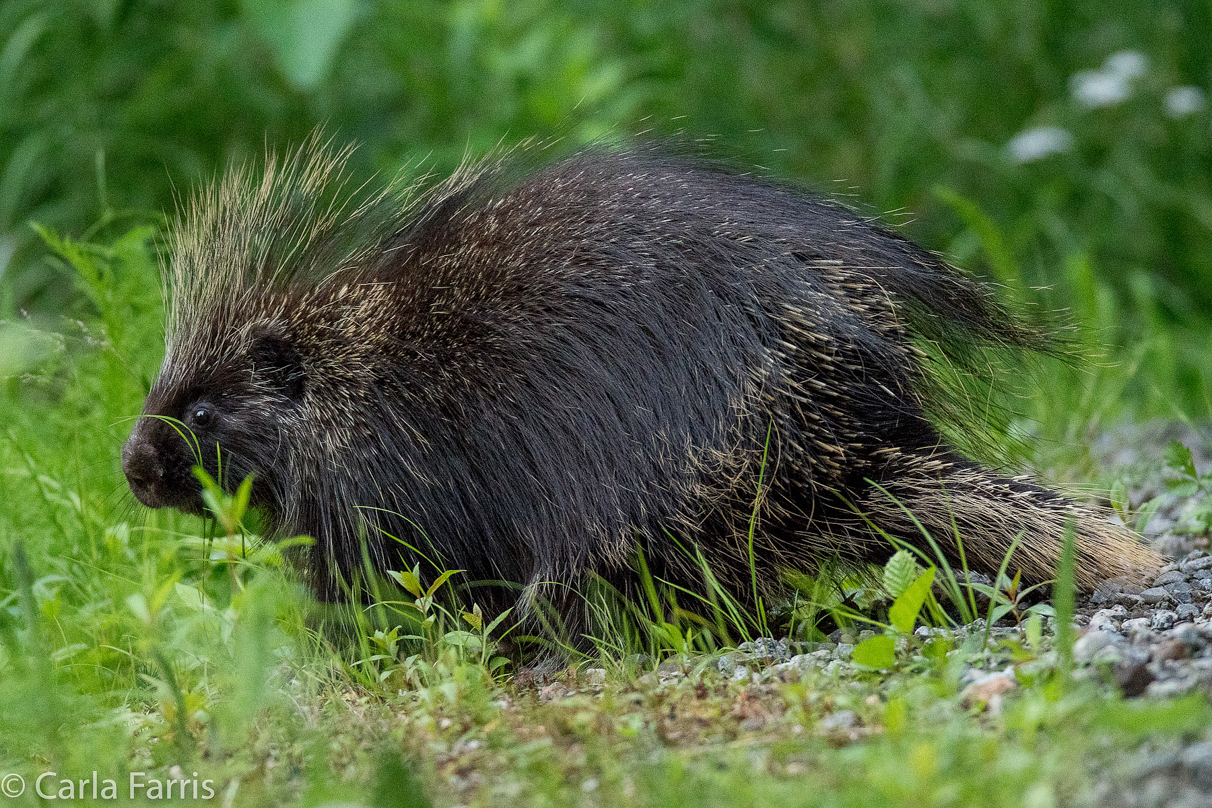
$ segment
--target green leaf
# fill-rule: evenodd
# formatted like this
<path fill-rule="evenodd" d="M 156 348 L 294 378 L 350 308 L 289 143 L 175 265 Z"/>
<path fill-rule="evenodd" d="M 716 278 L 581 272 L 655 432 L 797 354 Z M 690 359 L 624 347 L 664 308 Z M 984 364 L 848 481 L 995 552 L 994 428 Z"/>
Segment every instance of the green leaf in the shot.
<path fill-rule="evenodd" d="M 508 616 L 512 611 L 512 607 L 506 609 L 495 618 L 490 623 L 485 631 L 485 634 L 491 634 Z"/>
<path fill-rule="evenodd" d="M 373 797 L 368 803 L 383 808 L 432 808 L 432 803 L 426 795 L 426 783 L 419 777 L 410 761 L 402 757 L 399 749 L 385 745 L 381 753 L 375 777 Z"/>
<path fill-rule="evenodd" d="M 908 587 L 898 596 L 889 610 L 889 617 L 892 624 L 897 630 L 903 633 L 912 633 L 919 613 L 928 595 L 936 573 L 936 569 L 932 567 L 927 569 Z"/>
<path fill-rule="evenodd" d="M 1158 510 L 1162 503 L 1161 497 L 1157 497 L 1144 504 L 1137 510 L 1133 527 L 1138 532 L 1143 532 Z"/>
<path fill-rule="evenodd" d="M 463 572 L 465 570 L 450 570 L 442 573 L 434 582 L 425 593 L 425 597 L 432 597 L 437 590 L 453 575 Z"/>
<path fill-rule="evenodd" d="M 423 594 L 423 588 L 418 578 L 414 572 L 406 570 L 400 571 L 389 570 L 387 574 L 413 596 L 420 598 Z"/>
<path fill-rule="evenodd" d="M 1190 497 L 1196 495 L 1199 491 L 1199 486 L 1196 479 L 1189 478 L 1187 479 L 1171 479 L 1166 481 L 1166 486 L 1172 494 L 1178 497 Z"/>
<path fill-rule="evenodd" d="M 1025 626 L 1025 633 L 1028 646 L 1034 651 L 1038 653 L 1042 646 L 1043 631 L 1042 626 L 1042 616 L 1039 610 L 1031 609 L 1028 614 Z"/>
<path fill-rule="evenodd" d="M 241 483 L 235 495 L 232 506 L 231 513 L 233 520 L 238 523 L 242 520 L 247 509 L 250 499 L 254 475 L 248 474 Z"/>
<path fill-rule="evenodd" d="M 471 632 L 460 630 L 455 630 L 446 633 L 443 638 L 445 642 L 453 646 L 465 649 L 473 653 L 479 650 L 481 646 L 480 638 Z"/>
<path fill-rule="evenodd" d="M 218 493 L 222 492 L 217 483 L 202 466 L 197 465 L 193 467 L 192 472 L 206 490 Z"/>
<path fill-rule="evenodd" d="M 990 619 L 991 624 L 996 624 L 1008 613 L 1014 608 L 1014 605 L 1010 603 L 1006 603 L 995 607 L 992 611 Z"/>
<path fill-rule="evenodd" d="M 201 496 L 206 507 L 214 514 L 216 518 L 222 519 L 223 513 L 223 509 L 222 504 L 215 492 L 209 489 L 206 489 L 201 492 Z"/>
<path fill-rule="evenodd" d="M 151 622 L 151 614 L 145 597 L 139 593 L 133 593 L 125 599 L 126 604 L 131 611 L 141 620 L 145 622 Z"/>
<path fill-rule="evenodd" d="M 978 593 L 983 595 L 988 598 L 995 599 L 1005 599 L 1004 592 L 989 585 L 974 581 L 965 584 Z"/>
<path fill-rule="evenodd" d="M 947 639 L 943 638 L 936 638 L 927 642 L 922 651 L 923 655 L 928 659 L 937 661 L 944 660 L 953 647 L 951 642 Z"/>
<path fill-rule="evenodd" d="M 910 587 L 918 574 L 917 564 L 912 553 L 906 550 L 902 549 L 896 552 L 885 565 L 884 572 L 884 586 L 894 598 L 900 597 L 904 591 Z"/>
<path fill-rule="evenodd" d="M 852 661 L 858 664 L 873 668 L 890 668 L 894 665 L 895 657 L 895 643 L 891 637 L 881 635 L 869 638 L 855 646 L 852 653 Z"/>
<path fill-rule="evenodd" d="M 1006 593 L 1010 601 L 1016 601 L 1019 595 L 1019 589 L 1021 582 L 1022 571 L 1020 568 L 1015 574 Z M 1004 574 L 999 576 L 999 579 L 1004 580 Z"/>
<path fill-rule="evenodd" d="M 1164 455 L 1164 461 L 1169 468 L 1176 470 L 1193 479 L 1197 479 L 1197 474 L 1194 463 L 1192 451 L 1179 441 L 1171 441 L 1166 448 Z"/>
<path fill-rule="evenodd" d="M 148 605 L 150 612 L 154 614 L 160 612 L 163 608 L 169 596 L 174 590 L 177 583 L 183 574 L 179 569 L 171 575 L 156 588 Z"/>
<path fill-rule="evenodd" d="M 0 322 L 0 379 L 17 376 L 39 366 L 52 356 L 61 345 L 54 335 L 36 330 L 22 323 Z"/>

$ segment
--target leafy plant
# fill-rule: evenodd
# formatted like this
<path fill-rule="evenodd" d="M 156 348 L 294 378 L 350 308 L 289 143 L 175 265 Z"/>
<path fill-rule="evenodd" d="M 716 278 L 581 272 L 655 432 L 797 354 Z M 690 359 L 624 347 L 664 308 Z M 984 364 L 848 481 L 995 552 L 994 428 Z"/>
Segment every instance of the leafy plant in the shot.
<path fill-rule="evenodd" d="M 421 583 L 420 562 L 410 570 L 388 570 L 388 576 L 415 598 L 411 601 L 380 601 L 379 606 L 405 609 L 415 620 L 419 633 L 398 636 L 398 626 L 385 636 L 381 630 L 375 632 L 376 642 L 381 648 L 386 648 L 385 642 L 389 642 L 394 656 L 400 639 L 421 641 L 426 644 L 431 656 L 436 656 L 436 650 L 443 646 L 457 650 L 460 659 L 475 661 L 491 672 L 500 671 L 509 661 L 506 657 L 495 655 L 496 643 L 509 634 L 516 626 L 511 627 L 494 639 L 492 635 L 511 614 L 512 609 L 506 609 L 486 623 L 479 604 L 473 604 L 468 610 L 443 602 L 441 589 L 455 576 L 463 570 L 447 570 L 440 573 L 427 588 Z M 470 627 L 470 631 L 460 627 L 465 624 Z"/>
<path fill-rule="evenodd" d="M 1212 532 L 1212 473 L 1200 474 L 1196 468 L 1192 452 L 1188 447 L 1177 441 L 1173 441 L 1167 447 L 1165 454 L 1165 462 L 1168 468 L 1177 472 L 1177 476 L 1167 481 L 1168 490 L 1175 496 L 1192 499 L 1197 503 L 1189 514 L 1190 523 L 1185 528 L 1192 532 Z"/>
<path fill-rule="evenodd" d="M 901 549 L 884 566 L 884 583 L 889 592 L 895 597 L 888 611 L 890 625 L 886 627 L 886 633 L 863 640 L 853 649 L 852 658 L 856 663 L 874 668 L 891 668 L 895 663 L 895 635 L 912 635 L 923 608 L 931 597 L 931 587 L 935 581 L 936 568 L 929 567 L 919 573 L 911 553 Z"/>

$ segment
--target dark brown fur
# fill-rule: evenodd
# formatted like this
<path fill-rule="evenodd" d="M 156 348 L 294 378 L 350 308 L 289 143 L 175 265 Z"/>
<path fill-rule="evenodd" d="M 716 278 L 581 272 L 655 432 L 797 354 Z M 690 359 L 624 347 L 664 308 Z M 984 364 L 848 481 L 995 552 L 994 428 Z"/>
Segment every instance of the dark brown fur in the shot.
<path fill-rule="evenodd" d="M 199 197 L 177 231 L 169 274 L 171 303 L 167 357 L 143 413 L 181 419 L 199 436 L 202 464 L 215 474 L 215 445 L 221 446 L 228 485 L 254 472 L 254 501 L 267 510 L 277 534 L 309 534 L 318 540 L 306 563 L 313 586 L 326 596 L 359 568 L 363 544 L 379 569 L 412 566 L 415 546 L 447 567 L 540 590 L 570 613 L 587 572 L 627 586 L 637 544 L 661 576 L 700 589 L 700 573 L 681 548 L 698 548 L 739 596 L 749 588 L 748 537 L 752 518 L 759 574 L 768 586 L 785 567 L 811 567 L 827 556 L 878 563 L 894 549 L 877 528 L 922 548 L 924 527 L 955 561 L 957 528 L 970 566 L 994 573 L 1017 535 L 1023 538 L 1010 566 L 1031 583 L 1052 577 L 1066 523 L 1075 524 L 1079 583 L 1088 587 L 1109 576 L 1141 574 L 1157 562 L 1126 530 L 1025 478 L 1007 478 L 957 454 L 929 420 L 954 414 L 921 345 L 958 360 L 977 345 L 1039 348 L 1045 340 L 1007 314 L 986 288 L 888 230 L 792 187 L 740 176 L 652 150 L 590 150 L 515 181 L 499 161 L 469 170 L 411 203 L 391 193 L 353 203 L 340 189 L 343 158 L 312 145 L 258 177 L 238 171 Z M 143 417 L 124 448 L 124 467 L 136 496 L 147 505 L 201 509 L 191 452 L 166 422 Z"/>

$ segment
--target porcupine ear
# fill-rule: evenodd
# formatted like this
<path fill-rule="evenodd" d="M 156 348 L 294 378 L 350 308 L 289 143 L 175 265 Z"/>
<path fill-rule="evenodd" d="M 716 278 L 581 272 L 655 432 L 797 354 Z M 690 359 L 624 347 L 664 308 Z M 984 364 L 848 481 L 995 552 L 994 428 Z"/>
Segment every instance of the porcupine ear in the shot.
<path fill-rule="evenodd" d="M 288 335 L 268 330 L 261 330 L 253 334 L 251 356 L 255 377 L 258 382 L 266 384 L 290 399 L 297 399 L 301 397 L 305 389 L 306 373 L 302 355 Z"/>

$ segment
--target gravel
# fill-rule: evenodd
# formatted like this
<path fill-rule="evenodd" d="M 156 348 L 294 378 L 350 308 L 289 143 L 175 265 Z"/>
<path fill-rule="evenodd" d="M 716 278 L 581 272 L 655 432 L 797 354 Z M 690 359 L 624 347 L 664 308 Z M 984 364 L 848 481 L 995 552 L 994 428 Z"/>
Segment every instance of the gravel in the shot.
<path fill-rule="evenodd" d="M 1193 517 L 1209 507 L 1207 487 L 1193 494 L 1171 486 L 1181 475 L 1164 465 L 1165 447 L 1175 439 L 1191 449 L 1197 474 L 1212 475 L 1212 427 L 1193 428 L 1184 424 L 1153 423 L 1119 426 L 1103 434 L 1090 448 L 1096 465 L 1125 480 L 1130 507 L 1137 509 L 1156 497 L 1161 504 L 1142 530 L 1156 550 L 1173 559 L 1146 586 L 1107 581 L 1078 606 L 1079 636 L 1074 649 L 1075 660 L 1085 665 L 1078 675 L 1106 677 L 1127 697 L 1171 698 L 1198 690 L 1212 697 L 1212 564 L 1208 530 Z M 1207 808 L 1212 805 L 1212 733 L 1211 729 L 1169 749 L 1147 749 L 1125 760 L 1113 761 L 1106 777 L 1084 803 L 1099 808 Z"/>
<path fill-rule="evenodd" d="M 1079 605 L 1078 621 L 1081 634 L 1075 647 L 1075 658 L 1092 666 L 1094 674 L 1106 667 L 1127 695 L 1173 695 L 1199 688 L 1212 696 L 1212 558 L 1207 531 L 1190 521 L 1193 514 L 1212 503 L 1204 502 L 1208 491 L 1175 491 L 1171 483 L 1182 476 L 1163 462 L 1167 445 L 1176 439 L 1191 449 L 1196 471 L 1202 475 L 1212 474 L 1212 444 L 1202 436 L 1212 434 L 1212 429 L 1169 423 L 1123 424 L 1103 434 L 1090 448 L 1094 462 L 1125 481 L 1130 507 L 1137 509 L 1156 498 L 1160 505 L 1143 529 L 1146 539 L 1172 560 L 1143 585 L 1108 580 Z"/>

